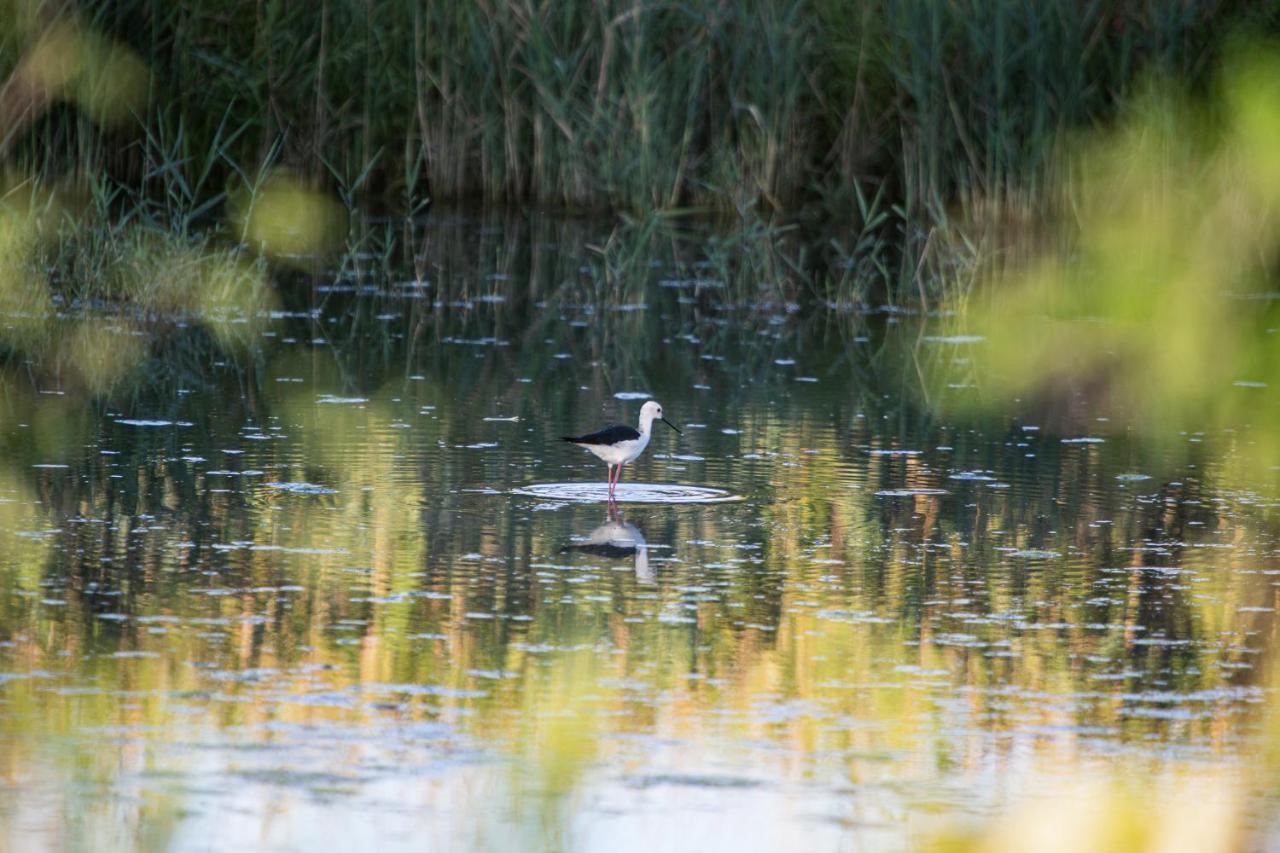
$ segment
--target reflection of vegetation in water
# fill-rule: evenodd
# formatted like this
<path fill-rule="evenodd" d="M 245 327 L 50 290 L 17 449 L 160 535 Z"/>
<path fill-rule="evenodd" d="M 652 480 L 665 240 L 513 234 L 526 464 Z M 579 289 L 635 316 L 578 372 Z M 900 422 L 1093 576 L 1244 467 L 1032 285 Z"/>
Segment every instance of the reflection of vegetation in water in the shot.
<path fill-rule="evenodd" d="M 1018 739 L 1028 726 L 1067 732 L 1028 746 L 1036 765 L 1086 761 L 1090 729 L 1111 738 L 1208 743 L 1213 762 L 1229 763 L 1258 672 L 1246 637 L 1269 626 L 1256 577 L 1233 573 L 1239 555 L 1178 546 L 1219 525 L 1248 542 L 1260 534 L 1248 497 L 1219 507 L 1211 484 L 1150 485 L 1148 504 L 1118 495 L 1113 474 L 1150 458 L 1141 445 L 1038 445 L 1035 460 L 1003 454 L 982 435 L 940 428 L 907 392 L 917 334 L 878 330 L 859 318 L 788 316 L 785 307 L 720 305 L 693 285 L 651 288 L 648 309 L 598 312 L 582 256 L 588 235 L 521 219 L 482 229 L 417 233 L 427 265 L 403 286 L 351 298 L 381 272 L 348 267 L 328 290 L 288 294 L 288 319 L 216 377 L 203 368 L 110 399 L 107 418 L 9 375 L 4 410 L 8 492 L 25 505 L 0 505 L 20 568 L 6 583 L 2 670 L 47 669 L 55 678 L 7 682 L 15 769 L 37 765 L 90 832 L 113 819 L 107 803 L 129 778 L 98 739 L 68 750 L 101 784 L 62 790 L 80 772 L 41 750 L 90 726 L 137 726 L 129 772 L 184 775 L 189 765 L 167 747 L 194 724 L 262 746 L 281 728 L 329 723 L 378 733 L 433 722 L 499 751 L 513 763 L 486 787 L 531 833 L 560 839 L 587 795 L 616 767 L 642 767 L 629 742 L 680 741 L 691 765 L 712 761 L 724 741 L 792 745 L 799 765 L 758 764 L 781 780 L 814 765 L 877 793 L 874 807 L 898 816 L 950 801 L 949 773 L 987 755 L 984 737 Z M 523 484 L 556 425 L 605 408 L 614 391 L 644 388 L 674 395 L 671 407 L 711 426 L 690 481 L 743 484 L 750 503 L 726 509 L 639 513 L 658 583 L 560 554 L 565 541 L 598 525 L 596 513 L 538 513 L 473 490 Z M 360 783 L 285 764 L 247 777 L 283 787 L 359 789 Z M 161 833 L 188 799 L 180 785 L 130 818 Z M 953 459 L 929 451 L 943 442 L 982 475 L 1015 484 L 1006 492 L 947 478 Z M 1164 701 L 1131 698 L 1158 679 L 1187 719 L 1164 719 Z M 154 430 L 112 421 L 122 411 L 193 423 Z M 666 281 L 687 247 L 673 240 L 650 284 Z M 494 410 L 522 421 L 478 427 L 475 416 Z M 288 492 L 264 483 L 310 483 L 333 493 Z M 927 782 L 917 794 L 895 788 L 915 772 Z M 487 271 L 525 281 L 527 289 L 486 280 Z M 901 500 L 874 496 L 880 490 L 918 490 Z M 1158 554 L 1131 550 L 1137 542 L 1165 543 Z M 310 756 L 303 737 L 282 752 Z M 71 465 L 69 469 L 29 469 L 30 461 Z"/>
<path fill-rule="evenodd" d="M 376 733 L 438 722 L 512 759 L 495 788 L 534 835 L 560 839 L 585 794 L 617 768 L 645 766 L 629 743 L 679 742 L 694 777 L 724 742 L 786 746 L 798 766 L 761 756 L 758 773 L 783 780 L 817 767 L 868 792 L 867 813 L 914 814 L 948 798 L 947 775 L 988 754 L 985 737 L 1019 739 L 1029 726 L 1062 734 L 1018 741 L 1040 767 L 1095 760 L 1088 735 L 1197 744 L 1213 763 L 1230 761 L 1252 685 L 1252 658 L 1231 640 L 1268 627 L 1267 616 L 1238 609 L 1260 602 L 1257 577 L 1235 573 L 1235 552 L 1184 548 L 1177 543 L 1217 524 L 1252 542 L 1263 524 L 1244 503 L 1216 506 L 1203 486 L 1151 490 L 1150 503 L 1133 503 L 1111 475 L 1131 447 L 1046 444 L 1032 463 L 969 436 L 881 426 L 877 386 L 847 401 L 832 387 L 792 403 L 777 385 L 776 411 L 733 396 L 704 411 L 689 391 L 667 404 L 710 419 L 721 404 L 742 408 L 735 435 L 709 434 L 704 465 L 690 476 L 743 482 L 752 504 L 634 513 L 651 546 L 656 585 L 601 561 L 563 555 L 563 544 L 599 524 L 596 510 L 543 512 L 472 490 L 521 482 L 528 457 L 573 409 L 555 373 L 515 385 L 468 344 L 447 344 L 393 372 L 361 363 L 368 353 L 284 352 L 249 380 L 259 390 L 193 396 L 181 415 L 199 426 L 151 430 L 103 421 L 60 447 L 96 443 L 93 452 L 59 457 L 69 470 L 14 468 L 14 497 L 42 500 L 12 523 L 62 531 L 44 538 L 5 593 L 3 670 L 47 670 L 54 677 L 6 683 L 6 732 L 24 736 L 6 755 L 14 768 L 42 765 L 53 780 L 94 772 L 101 787 L 63 792 L 88 827 L 114 819 L 101 792 L 124 784 L 112 749 L 93 739 L 68 753 L 94 770 L 66 768 L 33 747 L 97 726 L 128 726 L 132 772 L 186 774 L 186 759 L 165 747 L 195 726 L 261 744 L 327 721 Z M 304 737 L 270 784 L 339 788 L 357 783 L 308 770 Z M 476 449 L 475 415 L 494 404 L 525 417 L 496 448 Z M 965 462 L 1013 485 L 1004 492 L 947 478 L 948 458 L 927 450 L 945 440 Z M 171 800 L 134 813 L 137 828 L 162 827 L 185 797 L 179 784 Z M 13 401 L 13 420 L 28 423 L 46 402 L 38 394 Z M 333 493 L 290 493 L 264 482 L 310 482 Z M 644 355 L 638 365 L 673 364 L 671 344 Z M 664 320 L 623 314 L 636 337 Z M 65 603 L 46 605 L 30 594 L 42 580 Z M 1155 681 L 1173 696 L 1205 699 L 1141 698 Z M 906 487 L 921 494 L 886 500 L 873 492 Z M 1182 764 L 1172 760 L 1151 765 L 1162 780 Z M 260 478 L 211 473 L 216 469 L 264 471 Z M 1130 550 L 1142 541 L 1162 543 L 1161 554 Z M 749 449 L 763 461 L 724 462 Z M 676 348 L 686 371 L 702 362 Z M 359 764 L 351 777 L 388 772 Z M 1161 717 L 1170 701 L 1186 718 Z M 15 459 L 38 455 L 15 444 Z"/>

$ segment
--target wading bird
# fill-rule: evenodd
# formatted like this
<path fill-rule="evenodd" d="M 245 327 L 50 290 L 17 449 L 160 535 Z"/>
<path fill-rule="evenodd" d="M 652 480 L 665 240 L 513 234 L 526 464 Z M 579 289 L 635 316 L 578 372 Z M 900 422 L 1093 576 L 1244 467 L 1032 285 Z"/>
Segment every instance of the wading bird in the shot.
<path fill-rule="evenodd" d="M 652 423 L 658 419 L 680 434 L 680 430 L 663 416 L 663 408 L 655 401 L 650 400 L 643 405 L 640 412 L 638 430 L 624 425 L 612 425 L 592 433 L 576 437 L 562 436 L 562 440 L 583 446 L 608 465 L 608 499 L 613 500 L 616 487 L 620 479 L 622 466 L 633 461 L 641 455 L 650 441 Z"/>

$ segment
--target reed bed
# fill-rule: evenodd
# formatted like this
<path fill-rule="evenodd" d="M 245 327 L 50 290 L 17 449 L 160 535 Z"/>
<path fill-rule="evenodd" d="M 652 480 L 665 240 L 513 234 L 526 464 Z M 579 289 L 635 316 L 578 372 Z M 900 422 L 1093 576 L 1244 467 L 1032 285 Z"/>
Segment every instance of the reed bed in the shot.
<path fill-rule="evenodd" d="M 43 178 L 104 175 L 120 190 L 119 207 L 129 217 L 180 233 L 219 217 L 232 199 L 281 170 L 335 194 L 350 207 L 414 216 L 433 201 L 669 217 L 694 212 L 719 216 L 745 233 L 776 230 L 779 215 L 831 237 L 798 262 L 858 273 L 823 274 L 830 295 L 849 297 L 848 279 L 878 275 L 891 299 L 922 299 L 1025 220 L 1058 200 L 1048 188 L 1063 143 L 1075 129 L 1104 123 L 1143 77 L 1155 72 L 1197 82 L 1212 73 L 1225 35 L 1235 30 L 1272 31 L 1280 14 L 1271 5 L 1225 0 L 1143 3 L 1126 0 L 743 0 L 480 0 L 463 4 L 409 0 L 285 0 L 60 2 L 4 0 L 0 28 L 0 111 L 9 118 L 0 140 L 0 161 L 12 173 Z M 104 90 L 127 117 L 104 122 L 102 108 L 75 109 L 63 99 L 13 121 L 16 73 L 66 21 L 80 34 L 79 86 Z M 144 66 L 146 91 L 126 98 L 112 89 L 119 77 L 132 82 Z"/>

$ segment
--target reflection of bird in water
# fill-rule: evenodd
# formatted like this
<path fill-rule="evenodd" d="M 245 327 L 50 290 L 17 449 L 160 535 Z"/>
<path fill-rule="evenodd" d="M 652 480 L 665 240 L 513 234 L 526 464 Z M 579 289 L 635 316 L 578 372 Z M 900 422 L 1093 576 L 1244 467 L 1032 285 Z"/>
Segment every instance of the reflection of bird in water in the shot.
<path fill-rule="evenodd" d="M 617 484 L 620 479 L 622 466 L 633 461 L 641 455 L 649 443 L 653 420 L 660 420 L 679 433 L 679 429 L 665 419 L 661 405 L 651 399 L 641 407 L 638 430 L 625 425 L 613 425 L 593 433 L 580 436 L 563 436 L 562 440 L 583 446 L 608 465 L 608 494 L 611 502 L 613 498 Z"/>
<path fill-rule="evenodd" d="M 563 550 L 579 551 L 608 559 L 619 560 L 634 556 L 636 577 L 640 582 L 651 583 L 655 580 L 654 570 L 650 568 L 648 557 L 648 546 L 645 538 L 638 528 L 616 516 L 611 515 L 608 520 L 591 531 L 586 538 L 567 545 Z"/>

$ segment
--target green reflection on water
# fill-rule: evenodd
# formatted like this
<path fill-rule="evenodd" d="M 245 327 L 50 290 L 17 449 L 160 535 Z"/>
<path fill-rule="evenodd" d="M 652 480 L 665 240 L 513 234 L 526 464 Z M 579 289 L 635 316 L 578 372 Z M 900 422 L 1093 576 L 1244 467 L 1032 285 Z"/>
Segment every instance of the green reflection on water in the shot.
<path fill-rule="evenodd" d="M 429 247 L 440 265 L 431 289 L 382 287 L 377 295 L 316 289 L 273 323 L 257 355 L 208 364 L 201 380 L 169 380 L 99 403 L 37 391 L 15 370 L 0 401 L 0 764 L 9 783 L 0 797 L 6 843 L 189 848 L 214 837 L 247 844 L 508 847 L 762 846 L 917 843 L 1021 800 L 1029 789 L 1089 776 L 1170 785 L 1185 777 L 1224 779 L 1215 796 L 1233 808 L 1236 787 L 1250 787 L 1274 623 L 1275 538 L 1269 476 L 1240 480 L 1233 436 L 1213 434 L 1174 454 L 1098 424 L 1095 437 L 1056 433 L 1013 407 L 991 420 L 935 420 L 922 402 L 920 362 L 957 343 L 922 344 L 920 327 L 822 313 L 718 308 L 677 287 L 648 287 L 647 310 L 598 313 L 556 287 L 576 265 L 573 253 L 547 262 L 528 235 L 457 228 Z M 623 509 L 646 543 L 646 560 L 572 548 L 607 520 L 605 508 L 510 495 L 527 484 L 602 479 L 601 465 L 554 436 L 637 411 L 616 392 L 651 391 L 686 430 L 658 438 L 627 478 L 729 488 L 742 503 Z"/>

